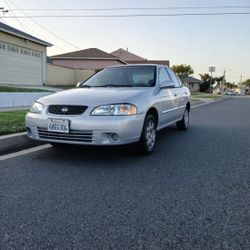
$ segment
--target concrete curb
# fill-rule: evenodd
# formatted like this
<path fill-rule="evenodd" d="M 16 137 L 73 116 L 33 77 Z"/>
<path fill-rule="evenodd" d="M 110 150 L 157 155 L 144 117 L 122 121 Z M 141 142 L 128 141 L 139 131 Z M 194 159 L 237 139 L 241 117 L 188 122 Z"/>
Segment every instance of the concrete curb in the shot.
<path fill-rule="evenodd" d="M 221 101 L 230 99 L 230 97 L 224 97 L 222 98 L 221 98 L 213 100 L 205 101 L 205 102 L 203 101 L 195 103 L 192 105 L 191 103 L 191 108 L 196 108 L 207 105 Z"/>
<path fill-rule="evenodd" d="M 0 155 L 1 155 L 12 152 L 16 150 L 28 148 L 43 144 L 45 143 L 43 143 L 31 140 L 28 136 L 26 132 L 22 132 L 24 133 L 17 133 L 8 135 L 0 136 Z"/>

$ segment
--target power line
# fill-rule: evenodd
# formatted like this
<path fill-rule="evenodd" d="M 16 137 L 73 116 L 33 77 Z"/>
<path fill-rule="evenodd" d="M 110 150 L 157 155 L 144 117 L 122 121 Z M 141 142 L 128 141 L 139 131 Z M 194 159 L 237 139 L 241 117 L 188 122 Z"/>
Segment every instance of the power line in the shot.
<path fill-rule="evenodd" d="M 107 15 L 39 15 L 27 16 L 29 15 L 21 16 L 15 16 L 18 18 L 24 18 L 22 19 L 29 18 L 117 18 L 136 17 L 169 17 L 188 16 L 212 16 L 231 15 L 250 15 L 250 12 L 223 12 L 219 13 L 185 13 L 165 14 L 127 14 Z M 2 18 L 10 19 L 15 17 L 9 16 L 3 16 Z"/>
<path fill-rule="evenodd" d="M 27 32 L 27 31 L 21 21 L 15 16 L 14 11 L 12 14 L 10 11 L 10 15 L 13 15 L 16 20 L 25 32 Z M 4 0 L 4 1 L 9 9 L 11 9 L 9 4 L 8 4 L 7 0 Z"/>
<path fill-rule="evenodd" d="M 241 6 L 237 5 L 238 6 L 181 6 L 175 7 L 177 6 L 171 7 L 127 7 L 107 8 L 49 8 L 51 9 L 47 8 L 32 8 L 23 9 L 21 10 L 27 11 L 103 11 L 130 10 L 165 10 L 184 9 L 229 9 L 246 8 L 250 8 L 250 5 Z M 21 9 L 11 9 L 14 10 L 19 10 Z"/>
<path fill-rule="evenodd" d="M 18 18 L 16 18 L 19 23 L 22 27 L 25 32 L 27 32 L 27 29 L 33 33 L 34 34 L 38 36 L 39 38 L 40 34 L 39 34 L 28 26 L 23 24 Z M 66 52 L 68 50 L 66 50 L 55 44 L 52 45 L 60 49 L 61 50 Z M 5 8 L 0 7 L 0 11 L 4 9 Z M 0 21 L 4 23 L 7 24 L 7 23 L 3 20 Z M 9 9 L 10 7 L 7 3 L 6 1 L 6 4 L 8 5 Z"/>
<path fill-rule="evenodd" d="M 16 18 L 28 18 L 30 19 L 36 24 L 40 27 L 45 30 L 50 34 L 57 38 L 58 39 L 71 46 L 72 47 L 76 48 L 74 49 L 79 49 L 79 47 L 67 41 L 53 32 L 48 29 L 35 20 L 34 20 L 32 16 L 30 16 L 25 12 L 19 8 L 18 7 L 13 1 L 9 0 L 13 5 L 16 8 L 24 14 L 24 16 L 20 17 L 16 16 Z"/>

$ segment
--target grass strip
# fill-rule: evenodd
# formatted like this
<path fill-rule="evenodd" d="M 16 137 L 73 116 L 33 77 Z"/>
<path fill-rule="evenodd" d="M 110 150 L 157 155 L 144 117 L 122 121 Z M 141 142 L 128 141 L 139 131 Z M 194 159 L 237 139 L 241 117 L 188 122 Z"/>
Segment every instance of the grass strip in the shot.
<path fill-rule="evenodd" d="M 15 93 L 20 92 L 51 92 L 49 91 L 44 89 L 40 89 L 26 88 L 14 87 L 4 86 L 0 86 L 0 92 L 17 92 Z"/>
<path fill-rule="evenodd" d="M 25 116 L 28 111 L 29 110 L 19 110 L 17 111 L 6 111 L 0 112 L 0 135 L 12 134 L 13 133 L 21 132 L 25 131 Z"/>

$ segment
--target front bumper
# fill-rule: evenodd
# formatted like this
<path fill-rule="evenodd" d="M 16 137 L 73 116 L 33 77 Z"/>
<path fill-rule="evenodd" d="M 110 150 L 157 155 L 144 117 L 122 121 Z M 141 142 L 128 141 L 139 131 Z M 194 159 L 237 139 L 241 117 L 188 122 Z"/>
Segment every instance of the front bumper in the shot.
<path fill-rule="evenodd" d="M 127 144 L 139 141 L 144 123 L 145 114 L 130 116 L 92 116 L 88 114 L 74 116 L 66 115 L 68 116 L 50 115 L 46 113 L 42 114 L 29 113 L 26 116 L 25 123 L 28 134 L 31 139 L 42 141 L 73 144 L 92 145 L 118 145 Z M 53 133 L 47 131 L 48 123 L 48 118 L 57 119 L 67 119 L 70 123 L 70 133 L 68 134 L 57 133 L 53 132 Z"/>

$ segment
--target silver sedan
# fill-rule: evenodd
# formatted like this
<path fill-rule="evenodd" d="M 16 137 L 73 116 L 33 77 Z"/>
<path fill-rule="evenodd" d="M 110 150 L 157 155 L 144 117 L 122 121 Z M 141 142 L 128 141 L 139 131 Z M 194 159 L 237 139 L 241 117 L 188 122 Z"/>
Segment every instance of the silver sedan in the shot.
<path fill-rule="evenodd" d="M 190 103 L 189 99 L 190 95 L 189 89 L 183 85 L 179 78 L 167 67 L 159 65 L 126 65 L 106 68 L 100 71 L 82 83 L 78 84 L 77 88 L 60 92 L 40 98 L 33 105 L 30 111 L 26 116 L 26 127 L 29 137 L 35 140 L 46 141 L 55 146 L 62 144 L 107 145 L 115 145 L 128 144 L 137 142 L 141 152 L 145 154 L 151 153 L 155 146 L 157 131 L 175 123 L 180 130 L 186 130 L 189 125 L 189 121 Z"/>

